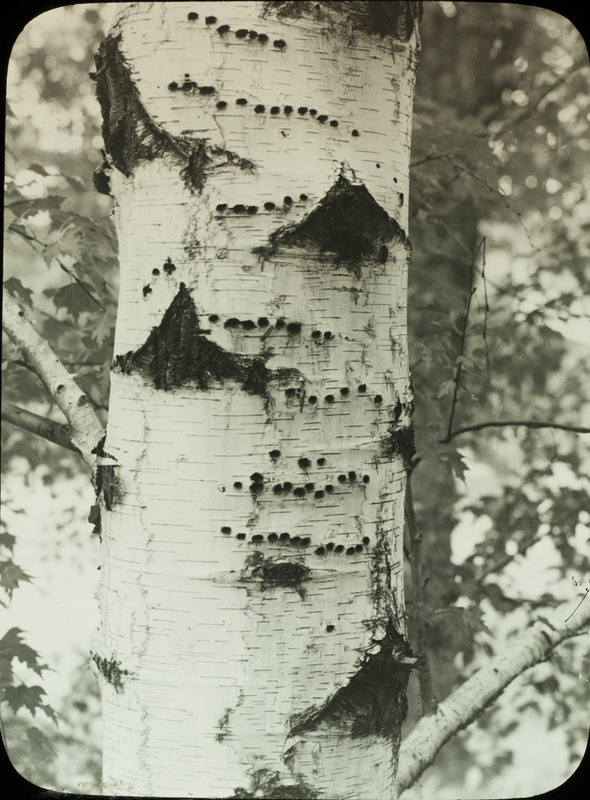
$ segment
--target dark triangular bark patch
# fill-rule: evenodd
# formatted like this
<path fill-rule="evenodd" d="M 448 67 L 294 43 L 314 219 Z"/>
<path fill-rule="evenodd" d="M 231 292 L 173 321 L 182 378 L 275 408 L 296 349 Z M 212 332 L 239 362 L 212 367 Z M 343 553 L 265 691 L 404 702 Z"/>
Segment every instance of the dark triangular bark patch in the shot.
<path fill-rule="evenodd" d="M 156 389 L 168 390 L 174 387 L 194 383 L 201 390 L 207 390 L 212 383 L 236 382 L 248 393 L 267 397 L 269 383 L 274 380 L 292 380 L 296 370 L 270 370 L 265 363 L 267 356 L 247 356 L 230 352 L 206 337 L 211 331 L 201 329 L 193 300 L 185 284 L 181 283 L 178 292 L 165 313 L 159 326 L 153 329 L 145 342 L 138 350 L 116 357 L 114 367 L 125 374 L 136 372 L 152 382 Z"/>
<path fill-rule="evenodd" d="M 365 186 L 352 184 L 341 175 L 336 183 L 308 216 L 295 226 L 277 231 L 271 238 L 270 253 L 274 253 L 281 246 L 291 246 L 316 249 L 323 253 L 333 254 L 338 261 L 350 265 L 357 265 L 361 260 L 373 258 L 383 262 L 387 256 L 387 245 L 397 242 L 405 242 L 406 236 L 399 224 L 376 202 Z"/>

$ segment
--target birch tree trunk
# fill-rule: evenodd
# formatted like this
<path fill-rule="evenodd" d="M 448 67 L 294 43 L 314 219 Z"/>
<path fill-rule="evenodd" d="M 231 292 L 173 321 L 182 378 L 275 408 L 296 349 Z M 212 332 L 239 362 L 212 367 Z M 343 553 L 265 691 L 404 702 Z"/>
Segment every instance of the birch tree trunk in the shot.
<path fill-rule="evenodd" d="M 102 514 L 102 629 L 94 660 L 103 680 L 105 793 L 162 796 L 392 798 L 408 674 L 413 661 L 405 636 L 402 553 L 406 464 L 413 454 L 412 403 L 406 344 L 407 207 L 411 110 L 417 47 L 417 2 L 235 2 L 138 3 L 125 6 L 97 58 L 97 84 L 107 156 L 100 185 L 109 179 L 120 246 L 121 284 L 107 436 L 98 449 L 97 486 Z"/>

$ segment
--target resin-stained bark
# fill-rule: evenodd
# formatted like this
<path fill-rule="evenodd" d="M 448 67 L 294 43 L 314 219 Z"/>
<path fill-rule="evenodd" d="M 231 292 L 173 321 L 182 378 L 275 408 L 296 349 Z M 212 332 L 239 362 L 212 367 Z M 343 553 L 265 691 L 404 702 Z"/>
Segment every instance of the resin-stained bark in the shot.
<path fill-rule="evenodd" d="M 416 41 L 414 3 L 262 3 L 245 1 L 224 3 L 138 3 L 125 8 L 97 60 L 97 92 L 103 110 L 107 176 L 115 199 L 122 273 L 108 433 L 101 447 L 103 530 L 102 638 L 95 659 L 103 679 L 106 792 L 166 796 L 380 798 L 392 796 L 411 655 L 405 637 L 401 557 L 406 463 L 412 454 L 411 400 L 406 347 L 407 202 L 410 123 Z"/>

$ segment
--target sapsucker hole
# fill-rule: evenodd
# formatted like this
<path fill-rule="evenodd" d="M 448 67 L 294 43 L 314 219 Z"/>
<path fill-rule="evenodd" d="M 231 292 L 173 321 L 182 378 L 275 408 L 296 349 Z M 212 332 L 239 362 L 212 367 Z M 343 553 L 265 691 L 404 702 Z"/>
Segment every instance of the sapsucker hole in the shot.
<path fill-rule="evenodd" d="M 246 209 L 245 205 L 241 204 L 235 204 L 232 209 L 234 213 L 243 213 L 247 210 Z"/>
<path fill-rule="evenodd" d="M 276 115 L 280 113 L 280 108 L 277 106 L 273 106 L 270 108 L 270 112 L 272 115 Z"/>
<path fill-rule="evenodd" d="M 394 183 L 397 183 L 398 181 L 397 177 L 394 177 L 393 179 Z"/>
<path fill-rule="evenodd" d="M 326 551 L 324 547 L 323 546 L 319 546 L 315 551 L 315 554 L 322 556 L 324 555 Z"/>
<path fill-rule="evenodd" d="M 151 286 L 147 285 L 145 286 L 144 286 L 142 291 L 143 293 L 144 298 L 145 297 L 152 292 Z"/>
<path fill-rule="evenodd" d="M 295 397 L 297 393 L 295 388 L 289 387 L 291 388 L 286 389 L 285 391 L 285 395 L 289 398 Z"/>
<path fill-rule="evenodd" d="M 307 201 L 308 197 L 308 195 L 304 193 L 301 193 L 300 196 L 300 200 L 303 201 Z"/>
<path fill-rule="evenodd" d="M 229 31 L 230 27 L 229 25 L 225 24 L 223 25 L 222 25 L 217 28 L 217 32 L 221 35 L 222 35 Z"/>
<path fill-rule="evenodd" d="M 256 483 L 262 483 L 264 479 L 263 475 L 257 472 L 254 472 L 250 477 L 251 480 Z"/>
<path fill-rule="evenodd" d="M 290 115 L 293 111 L 293 107 L 290 105 L 285 105 L 283 110 L 286 115 Z"/>
<path fill-rule="evenodd" d="M 311 538 L 309 537 L 303 537 L 301 540 L 301 545 L 304 546 L 309 546 L 311 543 Z"/>
<path fill-rule="evenodd" d="M 224 328 L 229 329 L 234 329 L 238 327 L 239 327 L 240 323 L 239 319 L 235 318 L 230 318 L 226 320 L 224 324 Z"/>
<path fill-rule="evenodd" d="M 231 527 L 227 526 L 223 526 L 221 529 L 221 532 L 226 535 L 231 534 Z"/>
<path fill-rule="evenodd" d="M 284 542 L 289 541 L 290 537 L 290 534 L 286 532 L 284 532 L 280 534 L 279 539 Z"/>
<path fill-rule="evenodd" d="M 207 16 L 205 19 L 205 23 L 208 25 L 214 24 L 217 22 L 217 18 L 214 16 Z"/>
<path fill-rule="evenodd" d="M 334 488 L 333 485 L 329 484 L 324 487 L 327 494 L 331 494 L 334 492 Z"/>
<path fill-rule="evenodd" d="M 326 631 L 329 633 L 333 632 L 335 630 L 335 626 L 331 624 L 330 624 L 326 626 Z"/>
<path fill-rule="evenodd" d="M 275 495 L 279 495 L 283 493 L 283 486 L 280 484 L 278 484 L 273 487 L 273 492 Z"/>
<path fill-rule="evenodd" d="M 256 323 L 252 320 L 245 320 L 241 322 L 242 329 L 250 331 L 256 328 Z"/>
<path fill-rule="evenodd" d="M 257 31 L 253 30 L 250 30 L 248 34 L 250 39 L 255 39 L 259 36 L 258 35 Z"/>
<path fill-rule="evenodd" d="M 290 491 L 293 489 L 293 485 L 291 482 L 287 481 L 283 483 L 283 490 L 288 493 Z"/>
<path fill-rule="evenodd" d="M 318 398 L 314 395 L 312 395 L 308 397 L 308 403 L 312 404 L 312 405 L 317 403 L 318 402 Z"/>
<path fill-rule="evenodd" d="M 353 129 L 351 133 L 352 136 L 354 137 L 358 137 L 359 135 L 359 131 L 357 129 Z"/>
<path fill-rule="evenodd" d="M 365 393 L 367 389 L 366 383 L 358 386 L 358 392 L 361 393 Z"/>
<path fill-rule="evenodd" d="M 160 274 L 160 270 L 158 268 L 154 268 L 152 271 L 152 273 L 155 277 L 156 276 Z"/>
<path fill-rule="evenodd" d="M 292 205 L 293 200 L 292 199 L 290 196 L 285 196 L 283 200 L 284 204 L 285 205 L 289 206 Z"/>
<path fill-rule="evenodd" d="M 314 495 L 315 499 L 322 499 L 325 495 L 324 491 L 320 490 L 317 490 Z"/>
<path fill-rule="evenodd" d="M 300 536 L 296 535 L 297 536 L 291 537 L 290 543 L 291 541 L 291 544 L 296 546 L 300 544 L 301 544 L 302 540 Z"/>
<path fill-rule="evenodd" d="M 240 490 L 244 487 L 243 486 L 242 482 L 238 481 L 235 481 L 233 485 L 235 489 Z"/>
<path fill-rule="evenodd" d="M 178 89 L 178 84 L 176 81 L 172 81 L 172 82 L 168 84 L 168 88 L 170 91 L 174 91 Z"/>
<path fill-rule="evenodd" d="M 354 548 L 357 553 L 363 552 L 363 545 L 359 543 Z"/>
<path fill-rule="evenodd" d="M 370 539 L 368 536 L 364 536 L 362 540 L 363 544 L 366 545 L 370 544 Z"/>
<path fill-rule="evenodd" d="M 196 83 L 193 82 L 189 80 L 186 80 L 182 85 L 182 89 L 186 91 L 188 91 L 194 88 L 196 88 Z"/>
<path fill-rule="evenodd" d="M 317 330 L 314 330 L 311 335 L 312 338 L 315 339 L 320 339 L 322 335 L 321 331 Z"/>
<path fill-rule="evenodd" d="M 333 120 L 330 121 L 330 126 L 334 127 L 334 128 L 338 127 L 339 124 L 338 121 L 333 119 Z"/>
<path fill-rule="evenodd" d="M 272 449 L 269 453 L 271 460 L 275 461 L 280 457 L 281 453 L 281 451 L 277 449 Z"/>
<path fill-rule="evenodd" d="M 279 538 L 277 534 L 276 533 L 272 533 L 267 536 L 269 542 L 276 542 L 278 539 Z"/>
<path fill-rule="evenodd" d="M 301 498 L 305 496 L 305 489 L 302 487 L 298 487 L 294 489 L 293 493 L 295 497 Z"/>
<path fill-rule="evenodd" d="M 291 322 L 287 324 L 287 332 L 292 335 L 294 335 L 300 333 L 301 329 L 302 326 L 300 322 Z"/>
<path fill-rule="evenodd" d="M 217 323 L 219 320 L 219 316 L 216 314 L 211 314 L 210 316 L 209 314 L 208 320 L 212 323 Z"/>
<path fill-rule="evenodd" d="M 200 86 L 199 89 L 199 93 L 202 95 L 210 95 L 214 93 L 216 91 L 214 87 L 210 86 Z"/>
<path fill-rule="evenodd" d="M 255 534 L 254 536 L 253 534 L 251 541 L 254 543 L 260 543 L 264 541 L 264 536 L 260 534 Z"/>
<path fill-rule="evenodd" d="M 244 29 L 238 29 L 235 33 L 236 38 L 243 39 L 241 38 L 246 38 L 248 35 L 248 30 Z"/>
<path fill-rule="evenodd" d="M 274 210 L 276 207 L 275 203 L 270 201 L 264 202 L 264 206 L 265 210 L 270 211 Z"/>
<path fill-rule="evenodd" d="M 227 106 L 227 102 L 225 101 L 219 100 L 216 104 L 217 109 L 222 110 L 226 108 Z"/>
<path fill-rule="evenodd" d="M 312 107 L 309 111 L 310 115 L 315 117 L 317 114 L 317 110 L 313 108 Z"/>
<path fill-rule="evenodd" d="M 282 49 L 286 46 L 286 42 L 282 39 L 278 39 L 273 41 L 273 46 L 278 49 Z"/>
<path fill-rule="evenodd" d="M 252 483 L 249 488 L 251 493 L 255 495 L 261 493 L 263 490 L 263 484 L 261 483 Z"/>
<path fill-rule="evenodd" d="M 322 115 L 317 116 L 317 121 L 321 123 L 322 123 L 326 122 L 328 118 L 327 115 L 322 114 Z"/>
<path fill-rule="evenodd" d="M 354 546 L 351 546 L 346 549 L 346 554 L 349 555 L 354 555 L 356 551 L 356 550 Z"/>
<path fill-rule="evenodd" d="M 275 328 L 278 330 L 281 330 L 285 328 L 286 324 L 284 318 L 278 318 L 275 324 Z"/>
<path fill-rule="evenodd" d="M 363 480 L 364 483 L 367 484 L 370 482 L 370 476 L 368 475 L 364 475 L 362 480 Z"/>
<path fill-rule="evenodd" d="M 269 38 L 267 34 L 263 33 L 259 33 L 261 34 L 258 34 L 258 38 L 259 42 L 263 43 L 263 44 L 267 42 Z"/>
<path fill-rule="evenodd" d="M 298 461 L 298 466 L 302 469 L 307 469 L 311 466 L 311 462 L 309 458 L 305 457 L 301 457 Z"/>
<path fill-rule="evenodd" d="M 324 334 L 324 339 L 327 340 L 331 340 L 333 337 L 333 335 L 331 331 L 326 331 Z"/>
<path fill-rule="evenodd" d="M 173 272 L 175 271 L 176 267 L 171 261 L 172 260 L 168 257 L 166 261 L 163 266 L 163 269 L 165 273 L 169 275 Z"/>
<path fill-rule="evenodd" d="M 375 396 L 374 401 L 375 404 L 380 404 L 384 401 L 383 400 L 382 396 L 378 394 L 378 395 Z"/>
<path fill-rule="evenodd" d="M 216 206 L 216 210 L 219 212 L 221 212 L 225 211 L 228 207 L 226 203 L 221 203 Z"/>
<path fill-rule="evenodd" d="M 236 104 L 239 105 L 246 105 L 248 101 L 247 100 L 246 98 L 240 98 L 236 99 Z"/>
<path fill-rule="evenodd" d="M 255 113 L 259 114 L 264 112 L 265 110 L 265 106 L 261 104 L 257 104 L 254 108 Z M 266 203 L 265 206 L 266 208 Z M 274 208 L 274 203 L 273 206 Z"/>
<path fill-rule="evenodd" d="M 345 483 L 347 480 L 347 476 L 344 474 L 340 474 L 338 477 L 338 481 L 341 483 Z"/>
<path fill-rule="evenodd" d="M 340 553 L 344 552 L 344 548 L 345 549 L 343 545 L 336 545 L 334 549 L 335 554 L 336 553 Z"/>
<path fill-rule="evenodd" d="M 352 482 L 354 482 L 356 480 L 357 476 L 356 472 L 354 471 L 349 471 L 348 476 L 349 480 Z"/>
<path fill-rule="evenodd" d="M 242 540 L 243 540 L 246 538 L 246 534 L 244 533 L 238 533 L 237 535 L 237 539 Z"/>
<path fill-rule="evenodd" d="M 315 487 L 313 483 L 311 482 L 305 484 L 305 490 L 309 492 L 313 491 Z"/>
<path fill-rule="evenodd" d="M 333 542 L 329 542 L 326 546 L 326 550 L 330 552 L 334 550 L 335 548 L 335 546 Z"/>
<path fill-rule="evenodd" d="M 258 326 L 262 328 L 267 327 L 268 327 L 269 323 L 269 322 L 268 318 L 264 317 L 260 317 L 257 322 Z"/>
<path fill-rule="evenodd" d="M 326 396 L 325 397 L 325 401 L 327 404 L 331 404 L 334 403 L 335 400 L 334 395 L 330 394 Z"/>
<path fill-rule="evenodd" d="M 187 18 L 189 21 L 193 21 L 197 20 L 199 16 L 198 13 L 194 12 L 189 12 L 187 16 Z"/>
<path fill-rule="evenodd" d="M 316 462 L 318 466 L 324 466 L 326 463 L 326 459 L 323 457 L 319 458 L 318 458 Z"/>
<path fill-rule="evenodd" d="M 340 390 L 340 394 L 344 397 L 348 396 L 350 391 L 348 387 L 342 387 Z"/>

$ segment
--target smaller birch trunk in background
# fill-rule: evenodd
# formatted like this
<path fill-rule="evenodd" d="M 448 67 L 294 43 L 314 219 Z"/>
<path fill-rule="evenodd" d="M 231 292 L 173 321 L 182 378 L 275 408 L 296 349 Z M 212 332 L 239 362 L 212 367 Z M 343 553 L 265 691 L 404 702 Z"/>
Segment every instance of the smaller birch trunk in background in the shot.
<path fill-rule="evenodd" d="M 110 179 L 120 246 L 121 283 L 107 436 L 98 449 L 97 486 L 102 514 L 102 629 L 94 660 L 103 679 L 105 792 L 161 796 L 381 798 L 392 797 L 411 654 L 405 638 L 402 557 L 406 465 L 413 452 L 412 405 L 406 344 L 407 208 L 411 110 L 417 44 L 417 3 L 345 2 L 138 3 L 125 6 L 97 58 L 97 83 L 107 155 L 103 178 Z"/>

